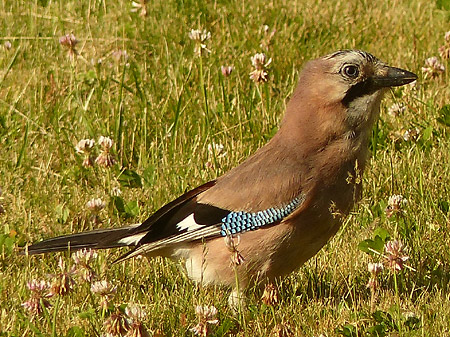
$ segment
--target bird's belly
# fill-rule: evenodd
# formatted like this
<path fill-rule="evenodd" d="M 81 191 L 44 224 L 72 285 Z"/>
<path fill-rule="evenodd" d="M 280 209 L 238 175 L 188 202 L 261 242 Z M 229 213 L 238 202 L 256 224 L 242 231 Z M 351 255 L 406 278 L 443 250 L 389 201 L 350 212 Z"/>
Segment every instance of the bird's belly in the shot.
<path fill-rule="evenodd" d="M 297 269 L 322 248 L 339 227 L 338 221 L 332 220 L 331 224 L 327 218 L 326 223 L 319 224 L 313 223 L 309 225 L 295 224 L 302 226 L 296 229 L 292 223 L 281 223 L 277 225 L 248 232 L 241 234 L 239 243 L 234 251 L 226 245 L 224 238 L 219 238 L 208 241 L 202 246 L 187 247 L 177 251 L 176 255 L 184 259 L 188 276 L 195 281 L 205 284 L 219 284 L 233 286 L 238 282 L 240 287 L 245 287 L 252 282 L 270 281 L 280 276 L 288 274 Z"/>

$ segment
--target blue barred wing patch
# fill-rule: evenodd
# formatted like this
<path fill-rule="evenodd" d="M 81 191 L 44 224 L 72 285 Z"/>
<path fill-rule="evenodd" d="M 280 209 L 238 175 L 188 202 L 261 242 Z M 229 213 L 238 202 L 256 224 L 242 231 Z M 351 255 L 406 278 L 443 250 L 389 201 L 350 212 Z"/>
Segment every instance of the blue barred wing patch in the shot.
<path fill-rule="evenodd" d="M 280 208 L 270 208 L 266 210 L 252 213 L 240 211 L 238 212 L 230 212 L 227 216 L 222 219 L 221 230 L 221 235 L 226 236 L 230 234 L 235 234 L 257 229 L 263 226 L 268 225 L 281 220 L 293 212 L 302 202 L 304 198 L 296 197 L 288 204 Z"/>

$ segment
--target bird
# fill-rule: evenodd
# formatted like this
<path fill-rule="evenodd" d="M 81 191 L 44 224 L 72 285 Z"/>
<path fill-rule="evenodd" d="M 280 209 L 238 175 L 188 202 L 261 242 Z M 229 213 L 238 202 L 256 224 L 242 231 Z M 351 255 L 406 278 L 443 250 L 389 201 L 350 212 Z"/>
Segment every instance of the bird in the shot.
<path fill-rule="evenodd" d="M 215 284 L 244 288 L 254 283 L 267 283 L 297 270 L 320 250 L 338 230 L 356 202 L 361 198 L 361 176 L 366 166 L 372 128 L 378 117 L 383 94 L 391 87 L 401 86 L 417 80 L 417 76 L 412 72 L 388 65 L 369 53 L 361 50 L 341 50 L 307 62 L 299 76 L 298 84 L 286 106 L 286 110 L 277 132 L 268 142 L 240 164 L 221 176 L 187 192 L 163 206 L 142 223 L 119 228 L 101 229 L 47 239 L 26 247 L 24 254 L 30 255 L 62 251 L 86 249 L 103 249 L 128 246 L 129 250 L 116 261 L 121 261 L 140 255 L 148 257 L 162 256 L 183 262 L 188 276 L 195 281 L 206 285 Z"/>

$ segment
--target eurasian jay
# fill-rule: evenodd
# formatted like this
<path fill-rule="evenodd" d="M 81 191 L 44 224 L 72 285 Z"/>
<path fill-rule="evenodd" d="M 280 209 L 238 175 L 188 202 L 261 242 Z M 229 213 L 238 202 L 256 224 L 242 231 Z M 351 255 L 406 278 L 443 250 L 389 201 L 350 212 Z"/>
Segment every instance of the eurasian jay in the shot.
<path fill-rule="evenodd" d="M 236 271 L 240 287 L 245 287 L 253 280 L 271 281 L 278 276 L 285 275 L 295 270 L 317 253 L 338 230 L 344 218 L 361 195 L 361 182 L 359 178 L 365 168 L 372 127 L 378 116 L 380 101 L 387 88 L 406 84 L 416 80 L 417 76 L 408 71 L 388 66 L 367 52 L 355 50 L 342 50 L 308 62 L 301 73 L 298 85 L 289 102 L 279 130 L 269 142 L 241 164 L 227 173 L 188 192 L 162 207 L 141 224 L 120 228 L 104 229 L 53 238 L 31 245 L 25 250 L 29 254 L 35 254 L 86 248 L 99 249 L 127 246 L 134 247 L 119 260 L 139 255 L 152 256 L 163 256 L 185 261 L 187 274 L 194 280 L 205 283 L 236 285 Z M 234 266 L 230 268 L 230 259 L 234 256 Z"/>

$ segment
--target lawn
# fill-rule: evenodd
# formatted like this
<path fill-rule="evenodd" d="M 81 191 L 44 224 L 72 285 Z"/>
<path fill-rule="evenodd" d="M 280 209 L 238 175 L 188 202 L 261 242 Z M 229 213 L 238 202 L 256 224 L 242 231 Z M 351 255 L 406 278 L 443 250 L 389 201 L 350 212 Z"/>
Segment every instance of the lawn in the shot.
<path fill-rule="evenodd" d="M 449 81 L 450 27 L 450 4 L 447 0 L 373 1 L 358 0 L 340 1 L 215 1 L 193 0 L 105 1 L 1 0 L 0 5 L 0 285 L 0 336 L 99 336 L 111 331 L 114 319 L 124 332 L 129 325 L 139 326 L 153 336 L 192 336 L 201 319 L 197 306 L 215 306 L 217 323 L 207 325 L 210 336 L 450 336 L 450 235 L 450 90 Z M 17 254 L 23 245 L 49 237 L 103 227 L 123 226 L 140 222 L 173 198 L 234 168 L 275 134 L 304 62 L 340 49 L 364 49 L 390 64 L 418 73 L 418 83 L 389 91 L 382 103 L 380 119 L 374 129 L 370 148 L 372 156 L 363 178 L 364 194 L 336 236 L 303 267 L 274 285 L 277 301 L 262 299 L 262 289 L 249 289 L 246 309 L 237 313 L 227 304 L 231 289 L 196 286 L 177 263 L 159 258 L 150 260 L 139 258 L 112 265 L 112 261 L 127 250 L 100 251 L 85 264 L 64 253 L 28 257 Z M 256 84 L 249 75 L 253 69 L 251 57 L 261 52 L 271 59 L 267 82 Z M 395 269 L 387 259 L 386 247 L 401 242 L 404 264 Z M 62 272 L 74 280 L 52 297 L 42 297 L 48 285 L 61 278 Z M 81 139 L 93 139 L 96 143 L 88 155 L 77 152 L 76 146 Z M 204 49 L 192 36 L 192 29 L 204 32 Z M 98 294 L 101 281 L 108 281 L 110 296 Z M 101 136 L 112 139 L 111 149 L 98 144 Z M 91 162 L 99 155 L 111 156 L 98 163 Z M 221 66 L 232 66 L 232 72 L 223 74 Z"/>

